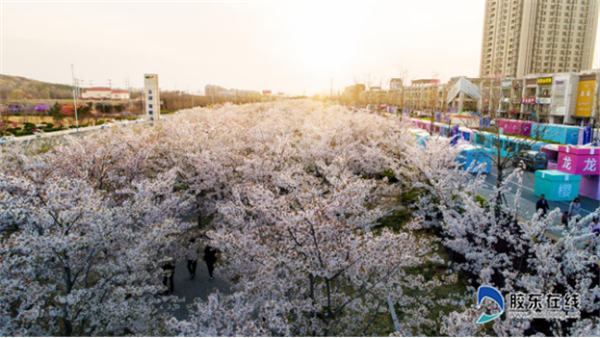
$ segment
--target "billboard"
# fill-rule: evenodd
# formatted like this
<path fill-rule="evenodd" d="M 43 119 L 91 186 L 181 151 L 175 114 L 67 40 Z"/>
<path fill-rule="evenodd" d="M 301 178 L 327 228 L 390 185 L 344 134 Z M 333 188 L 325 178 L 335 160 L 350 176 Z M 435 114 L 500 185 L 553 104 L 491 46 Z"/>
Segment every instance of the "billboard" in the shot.
<path fill-rule="evenodd" d="M 540 85 L 547 85 L 552 84 L 552 77 L 546 77 L 542 78 L 538 78 L 537 80 L 537 84 Z"/>
<path fill-rule="evenodd" d="M 262 90 L 262 95 L 271 95 L 272 91 L 270 90 Z"/>
<path fill-rule="evenodd" d="M 575 116 L 580 117 L 590 117 L 592 108 L 594 95 L 595 86 L 596 84 L 594 79 L 589 81 L 580 81 L 578 87 L 578 93 L 576 107 L 575 112 Z"/>

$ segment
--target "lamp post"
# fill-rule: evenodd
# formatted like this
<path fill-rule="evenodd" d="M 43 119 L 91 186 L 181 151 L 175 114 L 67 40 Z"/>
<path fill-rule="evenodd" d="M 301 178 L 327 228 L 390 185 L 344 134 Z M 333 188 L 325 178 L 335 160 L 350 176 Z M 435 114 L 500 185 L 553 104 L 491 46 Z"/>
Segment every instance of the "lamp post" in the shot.
<path fill-rule="evenodd" d="M 72 63 L 71 65 L 72 74 L 73 88 L 73 93 L 74 109 L 76 120 L 76 130 L 78 133 L 79 129 L 78 121 L 77 102 L 77 95 L 75 78 L 74 73 L 74 68 Z"/>

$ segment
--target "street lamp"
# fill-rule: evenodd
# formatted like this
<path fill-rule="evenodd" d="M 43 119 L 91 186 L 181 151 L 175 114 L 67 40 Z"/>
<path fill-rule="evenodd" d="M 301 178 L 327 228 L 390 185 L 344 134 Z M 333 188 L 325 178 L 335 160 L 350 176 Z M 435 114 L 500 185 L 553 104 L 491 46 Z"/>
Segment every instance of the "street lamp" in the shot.
<path fill-rule="evenodd" d="M 76 85 L 74 73 L 74 68 L 72 63 L 71 65 L 72 75 L 73 89 L 73 93 L 74 109 L 76 120 L 76 130 L 78 133 L 79 129 L 78 121 L 77 102 L 77 98 Z"/>

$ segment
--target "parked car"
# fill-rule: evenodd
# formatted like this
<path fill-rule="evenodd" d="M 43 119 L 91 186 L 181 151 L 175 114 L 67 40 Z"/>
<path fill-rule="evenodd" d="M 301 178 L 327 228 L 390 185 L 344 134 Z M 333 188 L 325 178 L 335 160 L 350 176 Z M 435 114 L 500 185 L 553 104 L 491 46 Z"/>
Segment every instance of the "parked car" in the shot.
<path fill-rule="evenodd" d="M 365 109 L 370 112 L 376 112 L 378 111 L 378 107 L 374 104 L 368 104 Z"/>
<path fill-rule="evenodd" d="M 548 161 L 547 154 L 543 152 L 528 150 L 530 151 L 522 151 L 515 154 L 512 159 L 513 164 L 516 168 L 516 166 L 522 165 L 525 170 L 544 170 L 548 168 Z"/>

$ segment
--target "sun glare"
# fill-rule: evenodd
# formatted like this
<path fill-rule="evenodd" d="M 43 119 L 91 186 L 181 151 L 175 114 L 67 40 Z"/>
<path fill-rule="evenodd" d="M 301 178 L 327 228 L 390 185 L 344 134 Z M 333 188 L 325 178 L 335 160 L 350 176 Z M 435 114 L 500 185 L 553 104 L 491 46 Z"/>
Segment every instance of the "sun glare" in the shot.
<path fill-rule="evenodd" d="M 293 42 L 295 59 L 306 68 L 321 75 L 327 75 L 344 70 L 350 63 L 359 49 L 360 39 L 360 29 L 361 25 L 359 11 L 352 7 L 341 9 L 336 4 L 326 3 L 315 7 L 302 6 L 298 9 L 302 14 L 293 16 L 297 18 L 293 23 Z"/>

